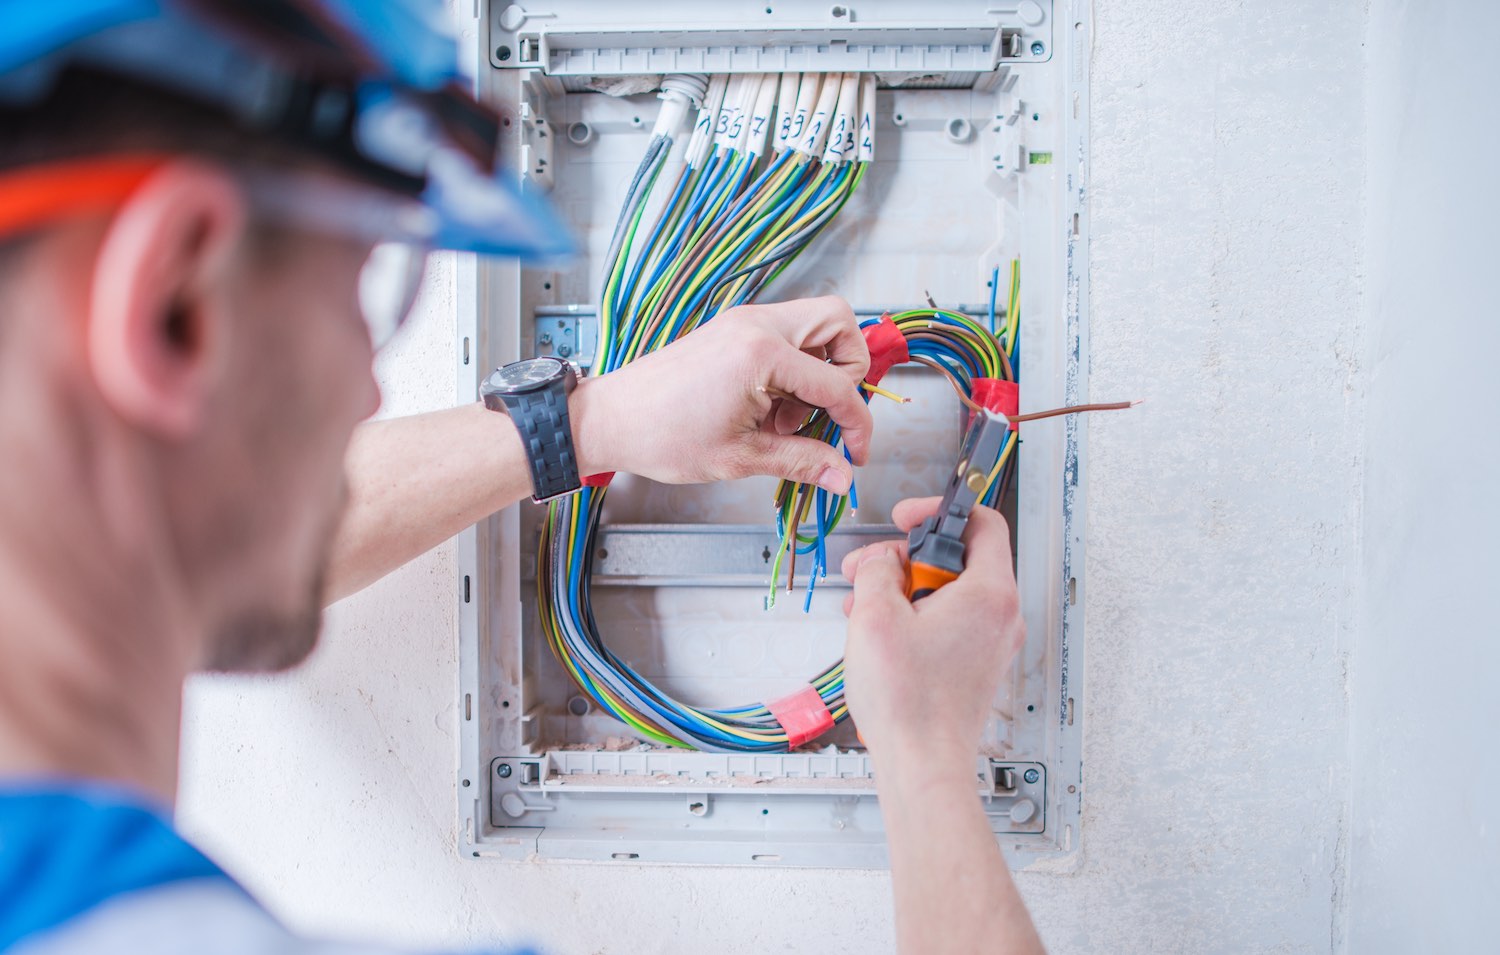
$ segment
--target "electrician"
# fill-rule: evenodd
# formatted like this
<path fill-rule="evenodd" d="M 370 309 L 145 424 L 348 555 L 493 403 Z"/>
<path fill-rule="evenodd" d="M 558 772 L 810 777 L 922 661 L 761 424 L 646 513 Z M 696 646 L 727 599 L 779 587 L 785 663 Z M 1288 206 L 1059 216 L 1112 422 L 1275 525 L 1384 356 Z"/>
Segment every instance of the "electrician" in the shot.
<path fill-rule="evenodd" d="M 35 953 L 374 951 L 299 941 L 172 827 L 183 681 L 194 670 L 269 672 L 298 664 L 315 645 L 324 600 L 356 589 L 482 516 L 527 496 L 575 486 L 580 476 L 618 469 L 676 483 L 772 473 L 846 491 L 852 470 L 834 449 L 784 433 L 812 405 L 830 410 L 857 464 L 866 457 L 872 424 L 855 388 L 869 360 L 847 304 L 833 298 L 736 309 L 690 337 L 602 379 L 575 383 L 566 369 L 535 363 L 498 371 L 480 404 L 355 430 L 378 404 L 371 356 L 410 310 L 426 249 L 546 257 L 568 246 L 553 214 L 495 167 L 496 117 L 464 92 L 443 4 L 421 0 L 0 0 L 0 613 L 0 950 Z M 848 699 L 876 764 L 891 848 L 899 944 L 903 951 L 1035 951 L 1040 946 L 976 800 L 970 767 L 990 698 L 1023 639 L 1004 524 L 988 510 L 975 512 L 966 573 L 916 607 L 905 600 L 900 545 L 874 545 L 845 563 L 854 583 L 847 652 Z M 932 502 L 904 502 L 895 517 L 906 528 L 932 512 Z"/>

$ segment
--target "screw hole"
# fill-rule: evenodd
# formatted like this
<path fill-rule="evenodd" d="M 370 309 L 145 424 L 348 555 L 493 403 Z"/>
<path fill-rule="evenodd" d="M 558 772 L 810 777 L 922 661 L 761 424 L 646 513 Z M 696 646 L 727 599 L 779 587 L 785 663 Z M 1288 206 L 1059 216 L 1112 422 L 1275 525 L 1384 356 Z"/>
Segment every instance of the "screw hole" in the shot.
<path fill-rule="evenodd" d="M 769 814 L 769 810 L 763 807 L 762 812 L 762 816 L 767 815 Z"/>
<path fill-rule="evenodd" d="M 569 700 L 567 707 L 570 714 L 577 717 L 581 717 L 587 715 L 591 708 L 589 700 L 582 696 L 575 696 Z"/>
<path fill-rule="evenodd" d="M 602 547 L 598 549 L 597 556 L 599 560 L 604 560 L 608 558 L 609 553 L 607 549 Z"/>
<path fill-rule="evenodd" d="M 1035 706 L 1031 704 L 1027 704 L 1027 712 L 1034 712 Z"/>
<path fill-rule="evenodd" d="M 588 123 L 582 122 L 574 122 L 567 128 L 567 139 L 576 146 L 584 146 L 594 138 L 594 131 Z"/>
<path fill-rule="evenodd" d="M 512 49 L 507 45 L 501 45 L 496 52 L 497 58 L 502 62 L 508 61 L 512 55 Z"/>
<path fill-rule="evenodd" d="M 501 703 L 502 708 L 509 708 L 511 704 L 510 705 L 510 701 L 506 700 Z"/>
<path fill-rule="evenodd" d="M 471 787 L 471 781 L 465 778 L 462 782 L 462 787 Z"/>
<path fill-rule="evenodd" d="M 830 14 L 833 18 L 840 19 L 846 18 L 849 14 L 848 8 L 841 5 L 835 5 L 830 10 Z"/>
<path fill-rule="evenodd" d="M 545 290 L 552 290 L 552 282 L 544 282 L 544 286 L 543 286 Z"/>

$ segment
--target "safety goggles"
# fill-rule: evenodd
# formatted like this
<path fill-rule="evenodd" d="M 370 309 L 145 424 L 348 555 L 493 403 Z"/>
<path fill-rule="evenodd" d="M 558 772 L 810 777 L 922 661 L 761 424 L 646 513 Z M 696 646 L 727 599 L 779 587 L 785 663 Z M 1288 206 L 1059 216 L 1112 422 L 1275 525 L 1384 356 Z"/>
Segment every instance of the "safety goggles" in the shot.
<path fill-rule="evenodd" d="M 373 244 L 358 279 L 358 304 L 373 346 L 378 349 L 390 340 L 409 317 L 421 287 L 437 223 L 435 214 L 420 201 L 318 173 L 243 169 L 231 171 L 244 189 L 253 217 L 301 231 Z M 0 240 L 74 216 L 106 214 L 120 207 L 155 171 L 175 157 L 150 155 L 126 155 L 87 158 L 22 169 L 0 175 Z"/>

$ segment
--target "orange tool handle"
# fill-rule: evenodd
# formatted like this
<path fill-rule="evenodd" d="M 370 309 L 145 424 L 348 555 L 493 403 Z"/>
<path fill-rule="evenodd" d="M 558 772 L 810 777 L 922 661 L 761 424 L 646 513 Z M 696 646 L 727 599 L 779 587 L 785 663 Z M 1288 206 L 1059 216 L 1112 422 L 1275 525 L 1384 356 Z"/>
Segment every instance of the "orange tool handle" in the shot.
<path fill-rule="evenodd" d="M 908 565 L 907 580 L 907 596 L 914 601 L 929 595 L 957 578 L 958 573 L 925 563 L 915 562 Z"/>

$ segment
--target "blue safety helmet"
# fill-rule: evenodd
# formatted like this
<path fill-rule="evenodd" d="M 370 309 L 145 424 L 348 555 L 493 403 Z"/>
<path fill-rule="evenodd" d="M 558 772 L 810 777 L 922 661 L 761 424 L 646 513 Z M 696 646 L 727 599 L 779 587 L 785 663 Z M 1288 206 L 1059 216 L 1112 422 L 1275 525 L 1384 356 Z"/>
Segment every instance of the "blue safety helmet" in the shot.
<path fill-rule="evenodd" d="M 118 76 L 220 110 L 241 126 L 316 153 L 363 180 L 417 199 L 431 214 L 407 218 L 397 239 L 431 247 L 534 258 L 556 258 L 573 250 L 568 234 L 550 208 L 497 162 L 500 116 L 476 101 L 458 68 L 456 41 L 442 0 L 0 0 L 0 109 L 42 108 L 61 76 L 73 68 Z"/>

